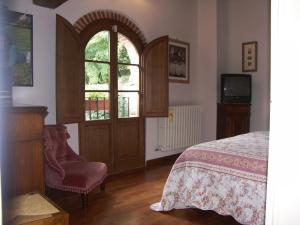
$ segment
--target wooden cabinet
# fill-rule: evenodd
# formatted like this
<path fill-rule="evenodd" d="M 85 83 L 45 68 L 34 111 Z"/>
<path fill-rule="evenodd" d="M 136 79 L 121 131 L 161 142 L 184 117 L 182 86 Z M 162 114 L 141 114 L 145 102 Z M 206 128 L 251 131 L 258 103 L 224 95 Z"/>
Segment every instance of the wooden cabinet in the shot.
<path fill-rule="evenodd" d="M 238 103 L 218 103 L 217 112 L 217 139 L 225 138 L 249 132 L 250 122 L 250 112 L 251 106 L 250 104 Z"/>
<path fill-rule="evenodd" d="M 2 171 L 4 184 L 3 184 L 5 193 L 8 198 L 18 195 L 34 191 L 38 191 L 43 194 L 45 189 L 44 185 L 43 152 L 43 138 L 44 118 L 47 113 L 47 108 L 40 106 L 31 106 L 29 107 L 19 106 L 17 107 L 12 107 L 9 116 L 9 142 L 4 154 Z"/>

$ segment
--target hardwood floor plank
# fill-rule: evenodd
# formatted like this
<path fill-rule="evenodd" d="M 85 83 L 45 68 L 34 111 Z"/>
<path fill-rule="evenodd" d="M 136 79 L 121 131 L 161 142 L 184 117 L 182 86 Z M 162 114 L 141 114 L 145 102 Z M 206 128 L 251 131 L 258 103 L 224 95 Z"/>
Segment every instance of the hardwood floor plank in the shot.
<path fill-rule="evenodd" d="M 153 211 L 149 208 L 151 204 L 160 201 L 163 188 L 171 168 L 172 164 L 160 165 L 153 166 L 144 170 L 140 170 L 130 174 L 115 176 L 106 183 L 106 188 L 105 192 L 99 192 L 100 189 L 90 194 L 87 209 L 81 209 L 80 199 L 79 195 L 69 193 L 65 194 L 56 195 L 52 192 L 48 196 L 64 209 L 70 213 L 70 225 L 169 225 L 240 225 L 231 216 L 222 216 L 212 211 L 206 211 L 194 209 L 173 210 L 169 212 L 157 212 Z"/>

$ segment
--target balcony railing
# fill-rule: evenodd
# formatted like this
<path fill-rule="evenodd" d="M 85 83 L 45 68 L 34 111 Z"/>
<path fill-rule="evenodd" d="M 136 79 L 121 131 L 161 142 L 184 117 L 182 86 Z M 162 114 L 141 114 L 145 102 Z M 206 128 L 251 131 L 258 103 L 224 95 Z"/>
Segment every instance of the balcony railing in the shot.
<path fill-rule="evenodd" d="M 129 97 L 120 97 L 119 95 L 118 100 L 118 117 L 121 118 L 125 118 L 130 117 L 129 114 L 130 110 L 129 106 L 130 108 L 130 102 L 129 104 L 130 100 Z"/>
<path fill-rule="evenodd" d="M 94 120 L 109 119 L 109 112 L 110 106 L 109 99 L 105 98 L 106 97 L 101 98 L 97 97 L 96 98 L 88 97 L 89 98 L 85 98 L 85 116 L 86 120 Z"/>
<path fill-rule="evenodd" d="M 85 98 L 85 120 L 89 121 L 90 120 L 100 120 L 109 119 L 110 117 L 110 102 L 108 98 L 102 97 L 97 97 L 93 98 L 91 97 L 87 97 L 89 98 Z M 121 118 L 125 118 L 129 117 L 130 109 L 130 101 L 129 97 L 120 97 L 119 95 L 118 102 L 118 117 Z"/>

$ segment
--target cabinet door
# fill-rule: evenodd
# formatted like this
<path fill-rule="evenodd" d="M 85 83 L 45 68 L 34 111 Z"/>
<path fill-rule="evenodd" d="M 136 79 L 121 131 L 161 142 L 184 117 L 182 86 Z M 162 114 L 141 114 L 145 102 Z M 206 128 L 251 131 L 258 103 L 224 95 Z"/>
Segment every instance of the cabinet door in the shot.
<path fill-rule="evenodd" d="M 76 123 L 82 120 L 83 98 L 82 90 L 83 74 L 83 56 L 79 38 L 76 32 L 71 24 L 61 16 L 57 15 L 56 19 L 57 21 L 57 35 L 56 42 L 57 40 L 56 59 L 56 68 L 57 72 L 56 77 L 56 94 L 57 116 L 57 123 Z"/>
<path fill-rule="evenodd" d="M 14 147 L 16 151 L 12 151 L 10 161 L 12 170 L 10 172 L 12 179 L 11 178 L 12 185 L 10 190 L 14 195 L 18 195 L 34 191 L 38 191 L 44 193 L 45 188 L 44 185 L 44 178 L 43 147 L 43 143 L 42 139 L 38 140 L 32 140 L 20 142 L 15 143 Z M 20 170 L 22 172 L 20 175 Z"/>
<path fill-rule="evenodd" d="M 235 135 L 236 120 L 235 119 L 233 116 L 228 116 L 223 119 L 225 119 L 225 123 L 223 137 L 221 138 L 227 138 Z"/>
<path fill-rule="evenodd" d="M 143 90 L 143 108 L 144 116 L 151 117 L 168 116 L 168 106 L 169 102 L 168 83 L 169 64 L 168 59 L 168 44 L 169 40 L 168 36 L 163 36 L 153 41 L 146 46 L 143 52 L 142 57 L 142 67 Z"/>
<path fill-rule="evenodd" d="M 249 117 L 246 115 L 241 115 L 239 116 L 235 116 L 234 121 L 235 119 L 235 132 L 234 136 L 235 135 L 243 134 L 249 132 Z"/>
<path fill-rule="evenodd" d="M 243 134 L 249 132 L 250 120 L 250 105 L 248 104 L 218 104 L 217 126 L 217 139 L 226 138 L 241 134 Z"/>
<path fill-rule="evenodd" d="M 227 116 L 225 119 L 225 127 L 224 138 L 230 137 L 249 132 L 249 118 L 245 115 L 230 115 L 232 116 Z"/>

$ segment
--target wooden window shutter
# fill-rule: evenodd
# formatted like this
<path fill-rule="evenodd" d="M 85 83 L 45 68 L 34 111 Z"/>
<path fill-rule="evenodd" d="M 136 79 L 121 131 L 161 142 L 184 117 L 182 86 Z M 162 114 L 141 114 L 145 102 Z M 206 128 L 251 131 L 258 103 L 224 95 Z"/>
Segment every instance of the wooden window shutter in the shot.
<path fill-rule="evenodd" d="M 142 54 L 142 71 L 143 87 L 142 91 L 143 95 L 143 110 L 144 116 L 149 117 L 167 117 L 168 115 L 169 94 L 168 91 L 169 84 L 168 79 L 169 66 L 168 55 L 168 44 L 169 40 L 168 36 L 163 36 L 150 42 L 145 48 Z"/>
<path fill-rule="evenodd" d="M 83 81 L 84 77 L 83 68 L 83 55 L 81 46 L 79 36 L 76 32 L 71 24 L 65 19 L 57 14 L 56 21 L 56 35 L 57 33 L 56 42 L 56 101 L 57 123 L 77 123 L 81 121 L 83 117 Z"/>

